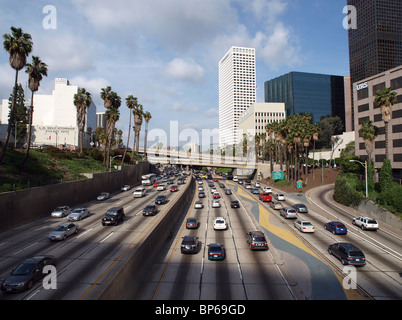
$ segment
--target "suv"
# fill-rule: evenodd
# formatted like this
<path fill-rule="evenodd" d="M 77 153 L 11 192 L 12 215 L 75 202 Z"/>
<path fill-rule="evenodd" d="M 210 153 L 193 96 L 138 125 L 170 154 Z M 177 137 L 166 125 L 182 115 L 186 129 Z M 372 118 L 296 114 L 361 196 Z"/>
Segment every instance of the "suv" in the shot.
<path fill-rule="evenodd" d="M 155 204 L 158 205 L 164 204 L 168 201 L 167 200 L 165 195 L 158 195 L 155 200 Z"/>
<path fill-rule="evenodd" d="M 352 244 L 348 243 L 336 243 L 329 246 L 328 249 L 329 254 L 333 255 L 340 260 L 343 265 L 348 265 L 346 264 L 357 266 L 365 266 L 366 262 L 365 256 L 361 250 Z"/>
<path fill-rule="evenodd" d="M 119 222 L 124 220 L 124 216 L 125 216 L 123 207 L 113 207 L 107 211 L 105 217 L 102 218 L 102 224 L 103 226 L 112 224 L 117 225 Z"/>
<path fill-rule="evenodd" d="M 353 224 L 366 230 L 376 230 L 379 228 L 378 223 L 376 220 L 369 217 L 364 217 L 360 216 L 362 217 L 353 218 Z"/>
<path fill-rule="evenodd" d="M 268 250 L 268 246 L 267 241 L 263 232 L 259 231 L 251 231 L 253 232 L 248 232 L 246 235 L 246 239 L 249 245 L 249 247 L 251 251 L 256 250 Z"/>
<path fill-rule="evenodd" d="M 197 253 L 198 249 L 198 237 L 194 237 L 193 235 L 186 235 L 188 236 L 184 236 L 181 245 L 181 253 Z"/>

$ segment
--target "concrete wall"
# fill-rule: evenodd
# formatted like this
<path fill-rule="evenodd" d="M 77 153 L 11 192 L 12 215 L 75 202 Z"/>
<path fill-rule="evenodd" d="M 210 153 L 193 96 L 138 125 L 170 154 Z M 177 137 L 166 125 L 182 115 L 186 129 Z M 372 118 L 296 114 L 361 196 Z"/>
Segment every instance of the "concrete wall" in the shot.
<path fill-rule="evenodd" d="M 371 201 L 362 201 L 357 210 L 364 213 L 364 215 L 368 216 L 377 220 L 377 221 L 381 221 L 393 226 L 394 227 L 400 229 L 398 230 L 402 230 L 402 219 L 401 219 L 397 216 L 378 206 L 374 203 Z"/>
<path fill-rule="evenodd" d="M 71 207 L 75 207 L 87 202 L 95 200 L 99 193 L 104 192 L 108 192 L 112 193 L 120 190 L 121 186 L 125 184 L 129 184 L 133 185 L 140 182 L 142 175 L 150 172 L 151 166 L 147 161 L 133 166 L 123 166 L 121 171 L 118 171 L 96 174 L 91 179 L 51 185 L 5 193 L 0 193 L 0 211 L 1 217 L 0 232 L 5 231 L 36 220 L 50 216 L 51 212 L 58 206 L 63 205 L 67 205 Z"/>

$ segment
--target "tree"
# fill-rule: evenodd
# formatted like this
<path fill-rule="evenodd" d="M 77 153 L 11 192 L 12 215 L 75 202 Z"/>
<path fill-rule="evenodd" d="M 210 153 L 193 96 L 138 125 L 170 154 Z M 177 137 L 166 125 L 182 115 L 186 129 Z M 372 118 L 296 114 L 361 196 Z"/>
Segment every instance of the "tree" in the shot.
<path fill-rule="evenodd" d="M 360 129 L 359 130 L 359 135 L 361 136 L 365 143 L 366 153 L 367 151 L 369 161 L 371 162 L 372 160 L 372 154 L 374 150 L 374 141 L 378 133 L 378 128 L 372 124 L 371 120 L 366 120 L 368 121 L 363 122 Z"/>
<path fill-rule="evenodd" d="M 32 56 L 32 64 L 26 64 L 26 73 L 29 74 L 29 87 L 32 93 L 31 100 L 31 105 L 28 114 L 28 120 L 29 124 L 28 129 L 28 136 L 26 149 L 26 153 L 23 160 L 21 164 L 21 169 L 26 161 L 29 155 L 30 147 L 31 143 L 32 127 L 34 107 L 34 92 L 38 91 L 40 84 L 40 82 L 43 78 L 43 76 L 47 76 L 47 65 L 43 62 L 42 62 L 40 58 L 36 56 Z"/>
<path fill-rule="evenodd" d="M 147 110 L 144 114 L 144 119 L 146 124 L 145 129 L 144 147 L 144 156 L 146 156 L 147 152 L 147 144 L 148 128 L 148 124 L 150 120 L 152 117 L 151 113 L 148 111 Z"/>
<path fill-rule="evenodd" d="M 12 34 L 3 34 L 4 43 L 3 44 L 4 48 L 10 55 L 9 59 L 10 65 L 16 72 L 12 103 L 11 108 L 11 113 L 14 114 L 14 110 L 16 102 L 17 97 L 18 83 L 18 72 L 26 65 L 27 59 L 32 50 L 33 41 L 30 34 L 24 33 L 21 28 L 11 27 Z M 9 120 L 5 141 L 2 147 L 2 151 L 0 155 L 0 164 L 2 163 L 8 144 L 11 131 L 12 124 Z"/>
<path fill-rule="evenodd" d="M 27 114 L 28 110 L 25 104 L 25 98 L 24 91 L 20 83 L 18 86 L 16 103 L 14 109 L 14 114 L 11 113 L 11 107 L 13 98 L 13 94 L 10 95 L 9 102 L 9 108 L 10 110 L 9 115 L 11 123 L 15 123 L 12 127 L 12 133 L 15 138 L 15 145 L 22 144 L 25 140 L 27 136 L 27 124 L 28 126 Z"/>
<path fill-rule="evenodd" d="M 379 176 L 381 193 L 385 193 L 390 191 L 392 188 L 392 170 L 391 161 L 387 158 L 383 161 L 383 165 L 380 170 Z"/>
<path fill-rule="evenodd" d="M 382 118 L 385 124 L 385 147 L 386 151 L 385 155 L 386 159 L 389 159 L 389 145 L 388 140 L 389 124 L 392 119 L 392 110 L 393 104 L 397 103 L 396 92 L 391 92 L 392 88 L 385 88 L 376 92 L 376 96 L 374 101 L 376 105 L 380 107 L 382 114 Z"/>
<path fill-rule="evenodd" d="M 90 105 L 92 101 L 91 94 L 87 92 L 85 88 L 79 88 L 78 93 L 74 95 L 74 105 L 76 106 L 77 112 L 77 121 L 79 132 L 79 136 L 80 154 L 82 154 L 83 142 L 83 138 L 85 127 L 86 119 L 86 115 L 87 109 Z"/>
<path fill-rule="evenodd" d="M 133 156 L 132 161 L 134 161 L 134 151 L 138 158 L 139 146 L 139 139 L 143 117 L 143 107 L 141 104 L 137 104 L 134 108 L 133 110 L 134 118 L 134 126 L 135 138 L 133 152 Z"/>
<path fill-rule="evenodd" d="M 126 106 L 128 107 L 130 115 L 129 120 L 129 128 L 126 146 L 123 157 L 122 158 L 122 163 L 123 163 L 126 156 L 130 138 L 131 132 L 132 111 L 138 104 L 138 99 L 132 95 L 129 95 L 126 99 Z M 134 153 L 134 150 L 133 151 Z"/>

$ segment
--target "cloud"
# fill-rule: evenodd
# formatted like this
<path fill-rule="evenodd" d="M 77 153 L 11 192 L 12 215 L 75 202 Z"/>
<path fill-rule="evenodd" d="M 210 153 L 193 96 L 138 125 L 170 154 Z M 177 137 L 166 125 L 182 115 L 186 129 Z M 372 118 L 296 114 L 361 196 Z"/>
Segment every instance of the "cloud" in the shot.
<path fill-rule="evenodd" d="M 165 70 L 165 74 L 177 80 L 187 81 L 194 83 L 202 83 L 204 80 L 204 69 L 199 65 L 192 59 L 179 59 L 177 58 L 169 62 Z"/>

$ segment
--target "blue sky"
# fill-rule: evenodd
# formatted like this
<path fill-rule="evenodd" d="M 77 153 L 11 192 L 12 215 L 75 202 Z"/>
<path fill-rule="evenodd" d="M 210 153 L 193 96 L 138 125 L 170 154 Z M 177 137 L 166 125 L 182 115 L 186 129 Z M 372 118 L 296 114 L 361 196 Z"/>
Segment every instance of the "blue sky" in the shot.
<path fill-rule="evenodd" d="M 349 71 L 347 32 L 341 25 L 345 16 L 342 12 L 347 0 L 130 0 L 72 0 L 68 1 L 36 0 L 0 0 L 0 34 L 10 33 L 10 26 L 19 27 L 32 35 L 34 45 L 32 54 L 40 57 L 49 67 L 49 76 L 42 81 L 39 93 L 50 94 L 54 87 L 54 78 L 59 77 L 69 78 L 71 84 L 86 88 L 92 95 L 99 111 L 104 111 L 103 102 L 100 98 L 100 89 L 109 85 L 124 99 L 132 93 L 152 116 L 149 129 L 159 129 L 169 132 L 169 121 L 177 121 L 179 132 L 187 130 L 218 129 L 218 62 L 231 46 L 244 46 L 256 48 L 257 64 L 257 101 L 264 102 L 263 82 L 292 71 L 311 72 L 347 76 Z M 14 72 L 9 65 L 8 55 L 3 48 L 0 52 L 0 99 L 8 98 L 13 86 Z M 45 5 L 53 5 L 56 10 L 53 21 L 55 29 L 45 29 L 43 23 L 51 12 L 43 13 Z M 121 114 L 117 127 L 127 133 L 129 113 L 124 103 L 120 108 Z M 21 71 L 20 82 L 26 83 L 26 75 Z"/>

